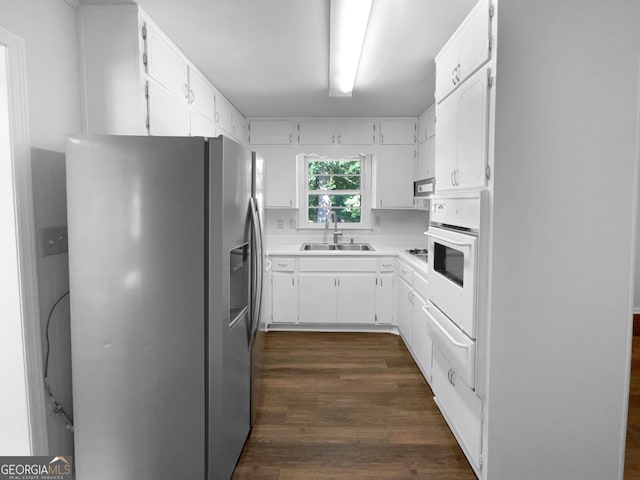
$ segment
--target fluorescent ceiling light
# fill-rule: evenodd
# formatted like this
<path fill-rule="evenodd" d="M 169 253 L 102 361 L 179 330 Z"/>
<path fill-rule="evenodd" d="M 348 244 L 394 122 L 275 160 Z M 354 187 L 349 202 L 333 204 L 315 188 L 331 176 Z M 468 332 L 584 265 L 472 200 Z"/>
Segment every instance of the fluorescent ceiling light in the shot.
<path fill-rule="evenodd" d="M 330 84 L 329 95 L 334 97 L 351 96 L 353 89 L 372 4 L 372 0 L 331 0 L 330 9 L 330 64 L 329 68 Z"/>

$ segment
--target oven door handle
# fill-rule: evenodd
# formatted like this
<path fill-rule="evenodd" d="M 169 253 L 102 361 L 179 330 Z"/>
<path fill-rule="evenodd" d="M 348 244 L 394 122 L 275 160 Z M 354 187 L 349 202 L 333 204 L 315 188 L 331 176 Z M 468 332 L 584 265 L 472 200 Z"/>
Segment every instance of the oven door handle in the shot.
<path fill-rule="evenodd" d="M 432 319 L 432 323 L 436 325 L 441 333 L 455 346 L 462 349 L 466 350 L 470 349 L 468 345 L 461 343 L 455 340 L 444 327 L 440 324 L 436 318 L 431 315 L 429 306 L 425 304 L 422 308 L 425 313 Z"/>
<path fill-rule="evenodd" d="M 455 246 L 469 248 L 469 250 L 472 246 L 472 242 L 461 242 L 448 239 L 444 237 L 433 234 L 427 231 L 428 232 L 424 232 L 425 235 L 434 239 L 437 240 L 448 243 Z"/>

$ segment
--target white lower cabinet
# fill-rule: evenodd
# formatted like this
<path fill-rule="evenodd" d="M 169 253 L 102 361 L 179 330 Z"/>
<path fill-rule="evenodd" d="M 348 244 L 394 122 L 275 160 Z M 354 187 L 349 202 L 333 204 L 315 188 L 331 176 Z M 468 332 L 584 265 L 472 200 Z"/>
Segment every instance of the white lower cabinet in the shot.
<path fill-rule="evenodd" d="M 375 309 L 376 275 L 333 275 L 306 273 L 300 273 L 299 278 L 299 302 L 300 306 L 299 317 L 299 323 L 306 323 L 375 324 Z"/>
<path fill-rule="evenodd" d="M 298 284 L 295 259 L 290 257 L 273 257 L 271 263 L 271 323 L 296 323 L 298 319 Z"/>
<path fill-rule="evenodd" d="M 432 388 L 435 395 L 435 401 L 465 454 L 478 473 L 481 469 L 482 425 L 482 402 L 456 373 L 456 369 L 451 365 L 436 346 L 433 353 Z"/>
<path fill-rule="evenodd" d="M 393 273 L 389 274 L 381 274 L 378 279 L 375 297 L 376 300 L 375 305 L 376 316 L 375 317 L 377 324 L 392 324 L 393 320 Z"/>
<path fill-rule="evenodd" d="M 399 331 L 406 344 L 410 349 L 411 343 L 411 324 L 412 306 L 411 301 L 412 287 L 401 277 L 399 277 L 397 288 L 397 318 L 396 323 Z"/>
<path fill-rule="evenodd" d="M 431 383 L 432 377 L 432 357 L 433 343 L 429 332 L 427 328 L 427 316 L 423 309 L 426 303 L 419 295 L 415 294 L 412 299 L 412 325 L 411 330 L 412 332 L 411 345 L 415 360 L 427 380 Z"/>
<path fill-rule="evenodd" d="M 278 273 L 274 272 L 272 275 L 272 323 L 296 323 L 298 318 L 298 286 L 295 274 Z"/>
<path fill-rule="evenodd" d="M 317 274 L 300 274 L 299 279 L 300 283 L 299 288 L 299 321 L 302 323 L 334 323 L 336 320 L 336 281 L 335 276 L 331 275 Z"/>

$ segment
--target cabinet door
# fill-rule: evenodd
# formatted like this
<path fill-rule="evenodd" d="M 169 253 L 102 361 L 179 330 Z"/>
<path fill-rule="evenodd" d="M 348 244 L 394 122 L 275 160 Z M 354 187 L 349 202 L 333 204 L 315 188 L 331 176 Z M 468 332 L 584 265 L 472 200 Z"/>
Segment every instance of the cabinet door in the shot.
<path fill-rule="evenodd" d="M 215 87 L 196 69 L 190 66 L 189 71 L 189 102 L 191 106 L 211 121 L 214 121 L 215 107 Z"/>
<path fill-rule="evenodd" d="M 386 145 L 412 145 L 416 143 L 416 121 L 412 119 L 411 120 L 403 119 L 398 119 L 394 120 L 381 120 L 381 134 L 380 143 Z"/>
<path fill-rule="evenodd" d="M 376 275 L 356 276 L 341 275 L 337 279 L 338 286 L 337 291 L 337 322 L 343 324 L 375 324 Z"/>
<path fill-rule="evenodd" d="M 427 328 L 427 316 L 423 309 L 426 303 L 420 296 L 416 295 L 413 297 L 412 312 L 412 348 L 416 361 L 428 382 L 431 382 L 432 360 L 432 354 L 433 344 Z"/>
<path fill-rule="evenodd" d="M 336 323 L 336 300 L 337 280 L 334 275 L 310 274 L 301 274 L 299 276 L 299 319 L 300 323 Z"/>
<path fill-rule="evenodd" d="M 456 186 L 460 188 L 481 187 L 485 185 L 486 179 L 488 120 L 488 75 L 486 69 L 481 69 L 461 86 L 456 94 L 457 100 L 456 155 L 458 171 L 454 177 Z"/>
<path fill-rule="evenodd" d="M 436 191 L 439 192 L 454 188 L 454 184 L 453 175 L 457 165 L 456 160 L 456 121 L 457 97 L 454 93 L 436 106 L 438 131 L 437 140 L 435 144 L 435 165 Z"/>
<path fill-rule="evenodd" d="M 435 135 L 435 104 L 433 104 L 419 117 L 418 124 L 418 137 L 419 143 L 423 143 L 429 138 Z"/>
<path fill-rule="evenodd" d="M 458 56 L 457 31 L 445 45 L 435 58 L 436 66 L 436 74 L 435 97 L 436 103 L 440 102 L 455 88 L 458 83 Z"/>
<path fill-rule="evenodd" d="M 265 192 L 265 206 L 273 208 L 296 208 L 297 204 L 297 187 L 296 158 L 292 146 L 260 146 L 255 149 L 264 158 Z"/>
<path fill-rule="evenodd" d="M 190 110 L 187 104 L 164 88 L 153 81 L 148 81 L 148 103 L 149 125 L 149 134 L 156 136 L 186 136 L 190 135 Z"/>
<path fill-rule="evenodd" d="M 337 142 L 336 122 L 323 120 L 319 121 L 303 121 L 298 123 L 298 142 L 302 145 L 329 145 Z"/>
<path fill-rule="evenodd" d="M 200 113 L 192 109 L 190 112 L 190 132 L 191 136 L 216 137 L 216 130 L 215 123 Z"/>
<path fill-rule="evenodd" d="M 490 11 L 490 0 L 480 0 L 469 15 L 464 22 L 457 39 L 458 46 L 459 74 L 461 84 L 480 67 L 490 59 L 490 26 L 491 22 Z"/>
<path fill-rule="evenodd" d="M 414 146 L 404 145 L 396 146 L 381 146 L 376 164 L 375 208 L 413 208 L 413 185 L 415 168 L 416 150 Z"/>
<path fill-rule="evenodd" d="M 393 320 L 393 274 L 384 274 L 379 277 L 377 285 L 375 302 L 376 308 L 376 319 L 378 324 L 391 324 Z"/>
<path fill-rule="evenodd" d="M 272 322 L 277 323 L 296 323 L 298 318 L 298 287 L 295 275 L 291 274 L 284 274 L 272 273 Z"/>
<path fill-rule="evenodd" d="M 371 145 L 374 143 L 375 129 L 373 121 L 347 120 L 338 120 L 338 143 L 345 145 Z"/>
<path fill-rule="evenodd" d="M 249 124 L 249 142 L 254 145 L 288 145 L 292 143 L 293 125 L 291 121 L 285 120 L 251 120 Z"/>
<path fill-rule="evenodd" d="M 234 107 L 232 110 L 232 131 L 230 132 L 235 139 L 241 143 L 245 144 L 246 140 L 246 134 L 245 119 Z"/>
<path fill-rule="evenodd" d="M 412 305 L 411 301 L 412 289 L 407 283 L 400 279 L 398 282 L 397 293 L 397 326 L 407 346 L 411 347 L 411 327 Z"/>
<path fill-rule="evenodd" d="M 233 127 L 233 107 L 222 94 L 216 91 L 215 94 L 215 121 L 217 128 L 223 130 L 227 135 L 231 136 Z"/>
<path fill-rule="evenodd" d="M 147 34 L 145 43 L 147 60 L 146 65 L 146 73 L 169 91 L 187 103 L 189 93 L 188 86 L 188 65 L 185 59 L 179 52 L 154 25 L 147 23 L 145 25 Z"/>

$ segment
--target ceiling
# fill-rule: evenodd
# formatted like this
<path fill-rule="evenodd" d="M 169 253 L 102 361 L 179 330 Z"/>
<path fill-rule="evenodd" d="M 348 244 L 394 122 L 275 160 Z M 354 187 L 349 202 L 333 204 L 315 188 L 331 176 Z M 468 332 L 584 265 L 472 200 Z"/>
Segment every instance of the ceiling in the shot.
<path fill-rule="evenodd" d="M 249 117 L 262 116 L 418 116 L 432 103 L 435 81 L 434 57 L 477 0 L 374 0 L 353 95 L 349 98 L 332 98 L 328 96 L 329 0 L 179 0 L 135 0 L 214 84 L 240 112 Z M 130 3 L 126 0 L 81 0 L 81 3 Z"/>

